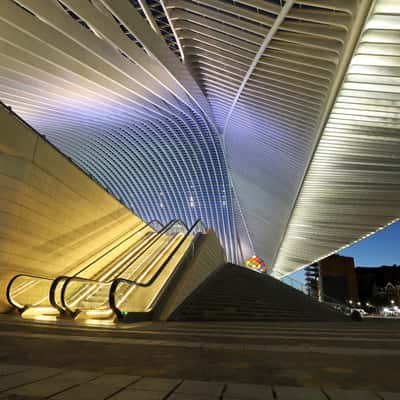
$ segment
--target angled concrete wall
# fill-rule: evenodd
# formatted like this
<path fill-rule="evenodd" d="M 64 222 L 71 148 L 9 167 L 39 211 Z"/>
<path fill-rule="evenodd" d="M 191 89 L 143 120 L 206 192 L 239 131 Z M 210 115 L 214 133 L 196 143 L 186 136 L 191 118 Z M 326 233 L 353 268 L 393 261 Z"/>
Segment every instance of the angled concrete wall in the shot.
<path fill-rule="evenodd" d="M 169 291 L 159 308 L 155 314 L 154 319 L 167 321 L 174 311 L 215 271 L 226 263 L 226 259 L 224 250 L 219 241 L 218 238 L 213 230 L 208 230 L 207 234 L 202 237 L 195 246 L 194 252 L 192 257 L 169 289 Z"/>
<path fill-rule="evenodd" d="M 0 103 L 0 312 L 6 310 L 5 289 L 10 278 L 19 272 L 53 277 L 71 270 L 75 271 L 98 255 L 102 248 L 143 223 L 143 222 L 103 189 L 62 154 L 8 109 Z"/>

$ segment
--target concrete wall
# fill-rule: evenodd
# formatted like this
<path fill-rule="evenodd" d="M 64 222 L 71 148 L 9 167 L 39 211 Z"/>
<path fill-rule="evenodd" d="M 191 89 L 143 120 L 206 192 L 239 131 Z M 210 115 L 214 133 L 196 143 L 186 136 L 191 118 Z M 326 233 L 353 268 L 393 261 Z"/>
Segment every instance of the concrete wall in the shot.
<path fill-rule="evenodd" d="M 77 270 L 95 257 L 104 246 L 111 243 L 119 236 L 144 223 L 86 175 L 68 159 L 5 107 L 0 103 L 0 312 L 6 310 L 5 289 L 9 279 L 17 273 L 27 273 L 53 277 L 71 270 Z"/>
<path fill-rule="evenodd" d="M 214 231 L 210 230 L 200 239 L 199 243 L 196 245 L 194 255 L 187 263 L 169 290 L 168 296 L 154 317 L 154 319 L 161 320 L 168 320 L 169 317 L 184 300 L 207 279 L 210 274 L 222 266 L 226 263 L 225 254 L 223 249 Z"/>

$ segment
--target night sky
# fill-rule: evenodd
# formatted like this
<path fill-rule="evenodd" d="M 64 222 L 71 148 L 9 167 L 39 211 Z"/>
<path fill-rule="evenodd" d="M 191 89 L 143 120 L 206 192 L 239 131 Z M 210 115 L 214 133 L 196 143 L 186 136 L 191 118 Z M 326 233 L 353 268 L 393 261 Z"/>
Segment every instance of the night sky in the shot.
<path fill-rule="evenodd" d="M 355 260 L 355 266 L 371 267 L 385 265 L 400 264 L 400 221 L 399 221 L 361 241 L 339 252 L 339 254 L 353 257 Z M 301 281 L 304 279 L 304 271 L 302 270 L 292 274 L 291 277 Z"/>
<path fill-rule="evenodd" d="M 374 266 L 400 264 L 400 221 L 399 221 L 369 237 L 341 251 L 340 254 L 342 255 L 354 257 L 356 266 Z"/>

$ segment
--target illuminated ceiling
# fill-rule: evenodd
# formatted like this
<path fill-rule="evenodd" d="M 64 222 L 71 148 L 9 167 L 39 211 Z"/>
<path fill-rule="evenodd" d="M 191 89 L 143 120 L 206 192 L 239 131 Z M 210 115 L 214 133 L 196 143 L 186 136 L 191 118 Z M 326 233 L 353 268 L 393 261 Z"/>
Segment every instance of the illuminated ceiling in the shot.
<path fill-rule="evenodd" d="M 191 225 L 199 217 L 217 232 L 230 260 L 239 262 L 255 253 L 274 266 L 274 274 L 279 277 L 326 255 L 391 222 L 400 215 L 400 6 L 398 0 L 286 0 L 2 0 L 0 12 L 0 99 L 58 147 L 137 214 L 147 220 L 181 218 Z"/>

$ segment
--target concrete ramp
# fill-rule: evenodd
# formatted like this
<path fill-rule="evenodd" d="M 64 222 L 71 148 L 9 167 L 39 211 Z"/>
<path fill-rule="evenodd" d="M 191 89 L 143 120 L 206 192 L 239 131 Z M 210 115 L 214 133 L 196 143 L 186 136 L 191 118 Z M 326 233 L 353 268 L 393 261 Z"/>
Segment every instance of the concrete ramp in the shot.
<path fill-rule="evenodd" d="M 348 321 L 349 318 L 338 312 L 293 288 L 273 278 L 233 264 L 226 264 L 214 273 L 178 307 L 168 320 L 177 321 L 307 321 L 311 322 L 320 321 Z"/>

